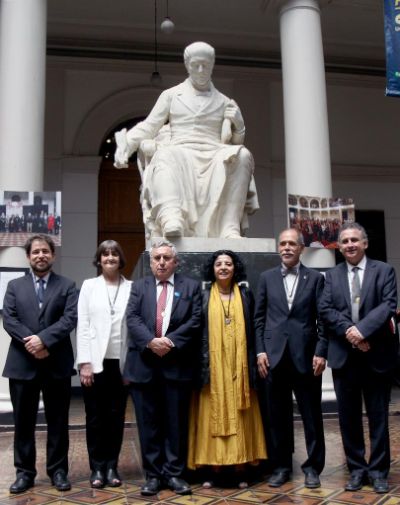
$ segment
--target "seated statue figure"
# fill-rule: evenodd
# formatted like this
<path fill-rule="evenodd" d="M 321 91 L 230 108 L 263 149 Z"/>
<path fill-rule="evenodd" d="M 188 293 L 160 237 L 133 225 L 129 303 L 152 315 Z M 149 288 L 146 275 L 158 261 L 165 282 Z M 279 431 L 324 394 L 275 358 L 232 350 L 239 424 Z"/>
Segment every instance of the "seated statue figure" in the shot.
<path fill-rule="evenodd" d="M 215 59 L 214 47 L 202 42 L 194 42 L 184 50 L 184 62 L 189 75 L 185 81 L 162 92 L 148 117 L 129 130 L 125 129 L 115 134 L 117 145 L 114 165 L 118 168 L 126 167 L 131 154 L 139 149 L 139 159 L 146 159 L 148 163 L 142 173 L 142 191 L 141 198 L 147 237 L 207 237 L 240 238 L 248 224 L 247 216 L 258 210 L 258 200 L 253 176 L 254 164 L 252 155 L 243 145 L 245 130 L 243 118 L 238 106 L 235 102 L 216 90 L 211 81 L 211 77 Z M 153 145 L 149 147 L 149 140 L 153 140 Z M 162 138 L 158 140 L 159 131 Z"/>

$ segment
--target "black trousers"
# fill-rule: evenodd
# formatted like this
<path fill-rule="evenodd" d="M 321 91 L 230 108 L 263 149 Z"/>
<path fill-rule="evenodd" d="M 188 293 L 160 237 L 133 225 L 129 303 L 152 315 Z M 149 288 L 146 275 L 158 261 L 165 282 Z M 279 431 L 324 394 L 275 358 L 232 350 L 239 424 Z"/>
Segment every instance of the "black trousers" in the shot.
<path fill-rule="evenodd" d="M 69 438 L 68 428 L 71 387 L 71 378 L 55 379 L 44 373 L 30 380 L 9 379 L 10 396 L 12 401 L 15 427 L 14 442 L 14 465 L 16 469 L 17 477 L 24 476 L 33 479 L 36 475 L 36 456 L 35 433 L 40 394 L 42 392 L 47 428 L 47 460 L 46 465 L 47 473 L 51 478 L 57 470 L 61 469 L 68 473 L 68 460 Z"/>
<path fill-rule="evenodd" d="M 319 473 L 323 470 L 325 462 L 325 445 L 321 404 L 321 394 L 322 376 L 315 377 L 312 372 L 305 374 L 298 372 L 293 363 L 287 347 L 282 358 L 274 369 L 270 370 L 266 379 L 261 381 L 264 394 L 266 398 L 261 404 L 266 406 L 266 437 L 268 445 L 268 456 L 271 462 L 272 469 L 292 471 L 292 454 L 294 450 L 293 405 L 292 393 L 294 393 L 302 419 L 308 458 L 301 466 L 303 471 L 313 469 Z"/>
<path fill-rule="evenodd" d="M 143 468 L 146 478 L 156 477 L 167 480 L 171 477 L 177 477 L 181 476 L 186 467 L 187 454 L 188 422 L 189 405 L 191 389 L 191 383 L 187 381 L 175 381 L 160 379 L 142 384 L 131 384 L 130 391 L 134 402 L 140 440 Z"/>
<path fill-rule="evenodd" d="M 94 375 L 94 383 L 90 386 L 82 386 L 86 416 L 86 436 L 89 461 L 91 470 L 100 470 L 104 472 L 110 468 L 117 469 L 118 461 L 123 439 L 127 393 L 127 387 L 123 385 L 118 359 L 104 359 L 103 364 L 103 372 Z"/>
<path fill-rule="evenodd" d="M 391 373 L 378 373 L 372 370 L 366 362 L 366 356 L 358 350 L 354 350 L 343 368 L 332 370 L 334 384 L 338 405 L 339 420 L 343 444 L 349 472 L 366 473 L 372 478 L 388 476 L 390 465 L 389 419 L 388 415 L 391 385 Z M 368 463 L 365 458 L 366 453 L 362 414 L 362 403 L 364 399 L 369 428 L 370 446 L 370 454 Z"/>

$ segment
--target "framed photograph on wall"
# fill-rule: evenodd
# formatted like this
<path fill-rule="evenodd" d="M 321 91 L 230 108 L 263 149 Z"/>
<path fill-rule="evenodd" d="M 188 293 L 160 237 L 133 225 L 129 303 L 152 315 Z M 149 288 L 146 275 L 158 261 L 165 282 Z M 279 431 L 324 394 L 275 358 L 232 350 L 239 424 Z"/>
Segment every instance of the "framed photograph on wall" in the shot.
<path fill-rule="evenodd" d="M 56 246 L 61 246 L 62 228 L 61 205 L 61 191 L 46 191 L 42 192 L 11 190 L 0 190 L 0 247 L 23 246 L 28 238 L 33 234 L 39 233 L 50 234 Z"/>

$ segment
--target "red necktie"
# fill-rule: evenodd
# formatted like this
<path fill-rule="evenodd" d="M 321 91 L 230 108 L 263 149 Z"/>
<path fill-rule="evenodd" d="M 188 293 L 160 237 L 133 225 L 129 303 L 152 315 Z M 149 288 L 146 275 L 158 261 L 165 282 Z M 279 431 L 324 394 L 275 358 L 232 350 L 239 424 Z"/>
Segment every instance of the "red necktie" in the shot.
<path fill-rule="evenodd" d="M 162 335 L 162 329 L 164 313 L 166 305 L 167 298 L 167 294 L 168 282 L 159 282 L 162 286 L 162 290 L 157 302 L 156 325 L 156 337 L 161 337 Z"/>

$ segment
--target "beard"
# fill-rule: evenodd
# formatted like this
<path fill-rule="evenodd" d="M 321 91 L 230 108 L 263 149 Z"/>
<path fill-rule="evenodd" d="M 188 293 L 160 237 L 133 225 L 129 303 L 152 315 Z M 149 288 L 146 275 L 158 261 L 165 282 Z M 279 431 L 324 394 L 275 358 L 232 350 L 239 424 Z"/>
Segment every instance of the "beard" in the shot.
<path fill-rule="evenodd" d="M 36 274 L 41 274 L 46 273 L 50 271 L 52 267 L 53 262 L 49 262 L 47 263 L 43 263 L 38 265 L 36 264 L 31 264 L 32 271 Z"/>

